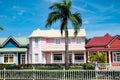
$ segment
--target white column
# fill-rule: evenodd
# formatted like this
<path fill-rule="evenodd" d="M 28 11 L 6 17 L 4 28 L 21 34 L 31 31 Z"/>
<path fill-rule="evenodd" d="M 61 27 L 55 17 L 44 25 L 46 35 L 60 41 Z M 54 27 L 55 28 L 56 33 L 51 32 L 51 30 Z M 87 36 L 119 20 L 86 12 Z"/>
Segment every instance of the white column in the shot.
<path fill-rule="evenodd" d="M 75 61 L 75 56 L 74 58 L 75 55 L 73 51 L 72 53 L 72 62 L 74 65 Z"/>
<path fill-rule="evenodd" d="M 14 63 L 17 64 L 18 64 L 18 53 L 17 51 L 15 55 L 14 53 Z M 21 60 L 21 59 L 20 58 L 20 60 Z"/>
<path fill-rule="evenodd" d="M 86 51 L 84 51 L 84 63 L 86 63 Z"/>
<path fill-rule="evenodd" d="M 51 63 L 53 63 L 53 54 L 52 51 L 50 57 L 51 55 Z"/>
<path fill-rule="evenodd" d="M 89 54 L 90 54 L 88 50 L 87 53 L 87 62 L 90 62 L 89 58 Z"/>
<path fill-rule="evenodd" d="M 64 56 L 64 52 L 62 52 L 62 63 L 66 62 L 65 61 Z"/>
<path fill-rule="evenodd" d="M 110 66 L 112 65 L 111 62 L 112 64 L 111 59 L 111 53 L 112 52 L 108 51 L 109 57 L 109 62 Z"/>
<path fill-rule="evenodd" d="M 28 56 L 26 51 L 25 53 L 25 64 L 29 63 L 28 62 Z"/>

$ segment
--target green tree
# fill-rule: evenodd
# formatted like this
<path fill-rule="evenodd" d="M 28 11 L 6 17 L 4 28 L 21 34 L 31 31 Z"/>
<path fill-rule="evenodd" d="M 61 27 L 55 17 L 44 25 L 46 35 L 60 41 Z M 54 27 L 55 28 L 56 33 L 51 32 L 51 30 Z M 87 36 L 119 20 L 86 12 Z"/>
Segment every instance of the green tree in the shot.
<path fill-rule="evenodd" d="M 65 34 L 65 70 L 69 69 L 68 68 L 68 34 L 69 36 L 68 31 L 68 22 L 69 20 L 72 24 L 74 29 L 74 35 L 76 36 L 77 35 L 82 23 L 82 19 L 81 18 L 80 13 L 77 12 L 73 13 L 71 11 L 71 6 L 72 2 L 69 0 L 63 0 L 63 2 L 57 3 L 55 3 L 48 8 L 53 11 L 51 12 L 50 12 L 48 17 L 47 20 L 46 27 L 50 27 L 53 23 L 59 20 L 61 21 L 60 27 L 61 33 L 62 35 L 64 30 Z"/>
<path fill-rule="evenodd" d="M 92 62 L 105 63 L 107 62 L 107 58 L 105 54 L 103 52 L 99 52 L 99 53 L 94 54 L 96 53 L 90 53 L 89 56 L 89 60 Z"/>
<path fill-rule="evenodd" d="M 0 26 L 0 30 L 3 30 L 3 28 L 4 27 Z"/>

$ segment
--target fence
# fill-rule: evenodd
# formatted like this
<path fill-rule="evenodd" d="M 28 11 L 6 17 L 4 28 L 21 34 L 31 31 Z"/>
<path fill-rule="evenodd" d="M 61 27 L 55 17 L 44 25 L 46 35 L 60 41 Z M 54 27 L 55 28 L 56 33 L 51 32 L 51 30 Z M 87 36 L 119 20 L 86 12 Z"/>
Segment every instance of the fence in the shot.
<path fill-rule="evenodd" d="M 93 70 L 82 70 L 78 71 L 74 70 L 0 70 L 0 80 L 120 80 L 119 77 L 120 79 L 120 71 L 101 71 L 97 70 L 99 71 Z"/>

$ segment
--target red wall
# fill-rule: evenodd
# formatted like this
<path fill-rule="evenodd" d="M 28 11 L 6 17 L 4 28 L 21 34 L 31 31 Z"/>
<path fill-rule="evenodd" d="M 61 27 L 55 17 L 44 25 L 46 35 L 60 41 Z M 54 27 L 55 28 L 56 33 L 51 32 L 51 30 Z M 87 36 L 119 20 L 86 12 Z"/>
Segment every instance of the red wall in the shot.
<path fill-rule="evenodd" d="M 118 38 L 117 38 L 110 44 L 110 48 L 120 48 L 120 39 Z"/>

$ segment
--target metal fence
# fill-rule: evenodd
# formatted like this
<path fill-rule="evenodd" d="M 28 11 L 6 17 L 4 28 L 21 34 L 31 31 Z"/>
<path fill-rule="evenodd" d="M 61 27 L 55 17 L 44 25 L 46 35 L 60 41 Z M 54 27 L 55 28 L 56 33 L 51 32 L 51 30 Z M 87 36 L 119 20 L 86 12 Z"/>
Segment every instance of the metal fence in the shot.
<path fill-rule="evenodd" d="M 96 70 L 98 71 L 94 70 L 77 70 L 79 71 L 75 70 L 0 70 L 0 80 L 120 80 L 120 71 L 104 71 Z"/>

